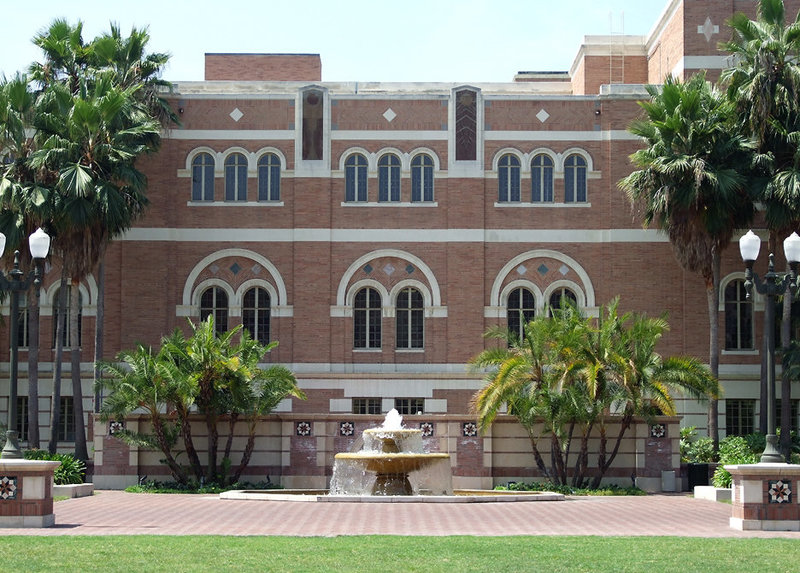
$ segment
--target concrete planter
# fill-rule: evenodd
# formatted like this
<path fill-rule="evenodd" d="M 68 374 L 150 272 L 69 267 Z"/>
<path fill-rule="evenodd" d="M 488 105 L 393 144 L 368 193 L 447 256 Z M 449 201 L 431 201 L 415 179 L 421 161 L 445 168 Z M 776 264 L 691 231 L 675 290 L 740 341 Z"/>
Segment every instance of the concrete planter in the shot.
<path fill-rule="evenodd" d="M 694 497 L 698 499 L 705 499 L 718 502 L 725 501 L 731 501 L 732 496 L 732 492 L 731 488 L 716 488 L 713 486 L 694 486 Z"/>
<path fill-rule="evenodd" d="M 64 496 L 72 498 L 84 497 L 93 495 L 94 487 L 94 483 L 84 483 L 80 484 L 53 485 L 53 496 Z"/>

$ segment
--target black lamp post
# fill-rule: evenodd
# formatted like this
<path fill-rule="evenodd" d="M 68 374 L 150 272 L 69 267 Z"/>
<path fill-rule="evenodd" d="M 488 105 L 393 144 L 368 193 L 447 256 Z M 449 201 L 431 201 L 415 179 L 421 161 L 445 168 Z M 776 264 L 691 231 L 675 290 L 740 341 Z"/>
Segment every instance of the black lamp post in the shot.
<path fill-rule="evenodd" d="M 29 248 L 34 261 L 34 267 L 23 281 L 23 273 L 19 268 L 19 251 L 15 252 L 13 269 L 9 272 L 7 277 L 0 274 L 0 289 L 11 292 L 10 311 L 10 341 L 11 347 L 9 364 L 10 369 L 8 425 L 6 435 L 6 443 L 2 451 L 2 458 L 6 459 L 23 458 L 18 443 L 17 423 L 18 357 L 18 337 L 19 293 L 27 291 L 32 283 L 36 289 L 37 297 L 41 280 L 41 262 L 48 254 L 50 243 L 50 238 L 41 228 L 29 236 Z M 0 256 L 5 248 L 6 237 L 0 232 Z"/>
<path fill-rule="evenodd" d="M 762 416 L 766 409 L 767 421 L 767 432 L 765 449 L 760 458 L 761 463 L 781 463 L 785 461 L 777 447 L 775 416 L 775 302 L 777 297 L 783 295 L 788 287 L 793 297 L 798 288 L 798 262 L 800 262 L 800 236 L 794 233 L 784 240 L 784 253 L 792 271 L 786 274 L 774 273 L 774 255 L 770 253 L 768 271 L 762 279 L 753 272 L 753 265 L 759 253 L 761 240 L 751 230 L 739 239 L 741 255 L 746 267 L 745 288 L 749 299 L 753 290 L 765 296 L 764 335 L 767 349 L 766 362 L 766 371 L 767 403 L 761 405 Z"/>

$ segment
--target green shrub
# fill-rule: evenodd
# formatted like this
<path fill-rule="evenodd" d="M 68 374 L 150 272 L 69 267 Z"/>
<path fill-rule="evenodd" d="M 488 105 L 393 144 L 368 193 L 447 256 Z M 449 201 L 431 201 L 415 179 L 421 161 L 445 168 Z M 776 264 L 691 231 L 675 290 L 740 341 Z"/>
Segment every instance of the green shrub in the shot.
<path fill-rule="evenodd" d="M 696 426 L 681 428 L 679 442 L 681 461 L 684 463 L 706 463 L 713 462 L 715 458 L 712 439 L 708 437 L 697 437 Z"/>
<path fill-rule="evenodd" d="M 566 495 L 605 496 L 611 496 L 646 495 L 646 492 L 637 487 L 621 487 L 613 484 L 605 485 L 595 489 L 587 488 L 578 488 L 565 485 L 559 485 L 549 482 L 509 482 L 508 484 L 497 486 L 493 489 L 503 491 L 545 491 L 559 493 Z"/>
<path fill-rule="evenodd" d="M 274 484 L 269 481 L 264 481 L 256 483 L 246 482 L 238 482 L 225 486 L 221 486 L 215 483 L 201 485 L 196 482 L 190 482 L 184 485 L 174 481 L 168 481 L 162 482 L 155 480 L 148 480 L 136 485 L 127 487 L 125 491 L 131 493 L 178 493 L 201 494 L 217 494 L 225 491 L 245 489 L 250 490 L 283 489 L 280 485 Z"/>
<path fill-rule="evenodd" d="M 724 469 L 723 465 L 728 464 L 751 464 L 758 463 L 760 456 L 760 451 L 753 447 L 763 449 L 763 441 L 753 437 L 733 436 L 728 436 L 720 442 L 719 456 L 721 465 L 717 467 L 712 478 L 712 484 L 718 488 L 731 488 L 731 473 Z"/>
<path fill-rule="evenodd" d="M 23 453 L 25 458 L 31 460 L 39 460 L 60 461 L 61 465 L 54 471 L 54 481 L 56 485 L 80 484 L 84 482 L 85 472 L 86 469 L 83 461 L 75 459 L 72 454 L 51 454 L 46 450 L 28 450 Z"/>

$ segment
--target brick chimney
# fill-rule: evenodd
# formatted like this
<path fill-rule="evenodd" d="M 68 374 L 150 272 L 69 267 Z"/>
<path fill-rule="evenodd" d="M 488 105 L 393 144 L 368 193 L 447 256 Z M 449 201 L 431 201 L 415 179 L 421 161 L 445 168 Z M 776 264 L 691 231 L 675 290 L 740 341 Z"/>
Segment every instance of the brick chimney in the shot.
<path fill-rule="evenodd" d="M 226 81 L 290 81 L 317 82 L 321 81 L 321 59 L 319 54 L 266 54 L 244 53 L 205 53 L 205 81 L 221 80 Z"/>

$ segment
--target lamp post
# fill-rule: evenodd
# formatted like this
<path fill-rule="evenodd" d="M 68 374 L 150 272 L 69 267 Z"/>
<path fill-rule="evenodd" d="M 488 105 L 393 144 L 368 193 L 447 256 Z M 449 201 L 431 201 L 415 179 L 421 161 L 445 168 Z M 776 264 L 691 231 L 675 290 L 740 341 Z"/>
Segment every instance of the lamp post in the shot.
<path fill-rule="evenodd" d="M 2 451 L 2 459 L 18 459 L 23 457 L 18 445 L 16 428 L 17 423 L 18 351 L 18 333 L 19 293 L 27 291 L 32 283 L 36 289 L 37 297 L 41 280 L 41 272 L 40 263 L 47 256 L 50 245 L 50 237 L 40 228 L 29 236 L 29 248 L 34 261 L 34 269 L 30 270 L 27 277 L 23 280 L 24 273 L 19 268 L 19 251 L 15 251 L 13 270 L 9 272 L 7 277 L 0 274 L 0 289 L 11 292 L 10 311 L 10 339 L 11 349 L 9 363 L 10 367 L 9 402 L 8 423 L 6 435 L 6 443 Z M 5 248 L 6 236 L 0 233 L 0 256 Z"/>
<path fill-rule="evenodd" d="M 767 432 L 765 449 L 760 458 L 761 463 L 781 463 L 785 461 L 778 450 L 775 423 L 775 302 L 777 297 L 783 295 L 788 287 L 793 297 L 798 288 L 798 264 L 800 260 L 800 237 L 794 232 L 784 240 L 784 252 L 791 269 L 786 275 L 774 272 L 774 255 L 770 253 L 768 271 L 762 280 L 752 269 L 760 249 L 761 239 L 750 230 L 739 241 L 741 255 L 746 267 L 745 280 L 745 289 L 749 299 L 753 290 L 765 296 L 764 335 L 767 349 L 766 360 L 766 371 L 767 403 L 762 405 L 761 411 L 767 415 Z"/>

